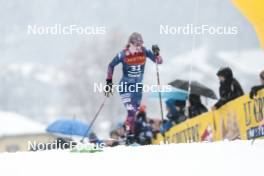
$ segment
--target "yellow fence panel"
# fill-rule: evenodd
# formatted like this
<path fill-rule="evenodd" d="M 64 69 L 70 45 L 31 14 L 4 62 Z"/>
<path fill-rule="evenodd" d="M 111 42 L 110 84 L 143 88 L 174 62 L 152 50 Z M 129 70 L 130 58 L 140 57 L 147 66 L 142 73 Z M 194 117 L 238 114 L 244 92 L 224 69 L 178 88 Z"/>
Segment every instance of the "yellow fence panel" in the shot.
<path fill-rule="evenodd" d="M 243 139 L 243 140 L 259 138 L 264 138 L 264 127 L 259 127 L 259 122 L 263 119 L 264 109 L 264 90 L 259 92 L 258 96 L 254 99 L 250 99 L 247 94 L 234 100 L 221 107 L 221 108 L 212 112 L 205 113 L 194 118 L 186 120 L 186 121 L 173 127 L 163 135 L 159 134 L 157 136 L 152 142 L 153 144 L 168 143 L 183 143 L 194 142 L 209 141 L 228 140 Z"/>

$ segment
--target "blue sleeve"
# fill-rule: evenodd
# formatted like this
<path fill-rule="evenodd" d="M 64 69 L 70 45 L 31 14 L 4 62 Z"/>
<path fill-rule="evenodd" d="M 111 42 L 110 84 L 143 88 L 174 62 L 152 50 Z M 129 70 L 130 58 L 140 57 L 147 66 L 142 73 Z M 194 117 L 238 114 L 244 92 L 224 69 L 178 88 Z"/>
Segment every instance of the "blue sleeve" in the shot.
<path fill-rule="evenodd" d="M 108 66 L 107 77 L 107 79 L 112 79 L 114 71 L 114 67 L 120 63 L 121 63 L 124 57 L 124 53 L 123 51 L 119 53 L 118 53 L 112 60 Z"/>

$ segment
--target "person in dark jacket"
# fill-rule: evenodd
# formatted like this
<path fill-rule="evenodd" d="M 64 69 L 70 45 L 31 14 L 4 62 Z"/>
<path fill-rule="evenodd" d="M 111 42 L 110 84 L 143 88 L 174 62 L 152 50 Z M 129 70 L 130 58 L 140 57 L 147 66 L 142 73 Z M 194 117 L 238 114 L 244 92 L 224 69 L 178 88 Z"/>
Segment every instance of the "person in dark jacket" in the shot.
<path fill-rule="evenodd" d="M 195 94 L 190 94 L 189 97 L 189 105 L 188 109 L 189 113 L 189 118 L 191 118 L 199 115 L 208 111 L 206 107 L 202 104 L 200 96 Z"/>
<path fill-rule="evenodd" d="M 176 124 L 178 124 L 186 120 L 187 119 L 185 114 L 185 110 L 186 102 L 187 101 L 177 100 L 176 99 L 175 104 L 177 112 L 177 119 Z"/>
<path fill-rule="evenodd" d="M 167 118 L 173 123 L 171 124 L 178 124 L 183 121 L 187 119 L 186 118 L 184 114 L 185 101 L 181 101 L 177 100 L 176 101 L 172 99 L 168 99 L 165 103 L 166 103 L 166 108 L 168 112 L 167 114 Z"/>
<path fill-rule="evenodd" d="M 175 100 L 171 99 L 169 99 L 164 103 L 166 104 L 167 114 L 166 116 L 168 119 L 169 120 L 175 124 L 176 124 L 177 118 L 177 112 L 175 104 Z"/>
<path fill-rule="evenodd" d="M 260 75 L 260 79 L 261 85 L 257 85 L 252 87 L 249 95 L 250 98 L 253 99 L 257 96 L 258 92 L 259 91 L 263 89 L 264 89 L 264 70 L 260 73 L 259 77 Z M 264 125 L 264 117 L 259 123 L 259 128 Z"/>
<path fill-rule="evenodd" d="M 255 96 L 257 96 L 258 91 L 262 89 L 264 89 L 264 70 L 260 73 L 259 77 L 260 75 L 260 79 L 261 85 L 257 85 L 252 87 L 249 95 L 252 100 Z"/>
<path fill-rule="evenodd" d="M 244 95 L 243 89 L 242 88 L 240 84 L 233 76 L 232 70 L 228 67 L 223 67 L 225 68 L 221 68 L 217 73 L 217 75 L 220 81 L 220 86 L 219 90 L 220 98 L 217 102 L 212 108 L 212 110 L 218 109 L 219 108 L 230 101 L 234 99 L 243 95 Z"/>

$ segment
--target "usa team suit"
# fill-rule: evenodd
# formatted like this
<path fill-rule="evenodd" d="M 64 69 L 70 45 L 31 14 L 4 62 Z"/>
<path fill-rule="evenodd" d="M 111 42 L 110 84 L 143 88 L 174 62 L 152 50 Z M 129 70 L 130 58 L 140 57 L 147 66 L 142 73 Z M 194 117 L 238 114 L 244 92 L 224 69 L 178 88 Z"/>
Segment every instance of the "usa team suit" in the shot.
<path fill-rule="evenodd" d="M 135 117 L 141 102 L 142 96 L 143 84 L 142 84 L 145 66 L 146 58 L 148 58 L 155 62 L 157 61 L 158 65 L 162 63 L 162 59 L 161 56 L 155 56 L 151 50 L 144 48 L 146 47 L 141 47 L 140 51 L 133 54 L 127 48 L 122 51 L 116 55 L 110 63 L 108 67 L 107 79 L 112 79 L 115 66 L 122 63 L 123 69 L 122 67 L 123 75 L 119 83 L 119 93 L 122 99 L 124 105 L 127 111 L 127 117 L 126 122 L 129 127 L 133 129 L 134 125 Z M 140 88 L 135 90 L 136 85 Z"/>

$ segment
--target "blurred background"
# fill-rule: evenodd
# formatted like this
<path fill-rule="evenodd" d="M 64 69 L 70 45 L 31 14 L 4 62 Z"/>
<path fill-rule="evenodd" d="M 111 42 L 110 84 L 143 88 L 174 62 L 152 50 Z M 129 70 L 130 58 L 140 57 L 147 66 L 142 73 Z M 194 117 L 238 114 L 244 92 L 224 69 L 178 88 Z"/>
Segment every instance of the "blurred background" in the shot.
<path fill-rule="evenodd" d="M 248 92 L 251 86 L 259 82 L 258 75 L 264 64 L 264 52 L 260 49 L 260 45 L 253 27 L 249 22 L 232 3 L 230 0 L 171 0 L 163 1 L 157 0 L 103 1 L 93 0 L 67 0 L 63 1 L 55 0 L 38 1 L 28 0 L 0 0 L 0 112 L 0 125 L 7 128 L 6 123 L 15 123 L 8 128 L 20 128 L 23 124 L 16 121 L 9 122 L 6 117 L 6 112 L 11 113 L 15 116 L 22 116 L 35 121 L 44 126 L 59 118 L 77 118 L 89 124 L 104 98 L 103 93 L 93 93 L 93 83 L 105 83 L 107 67 L 112 58 L 125 47 L 129 35 L 134 31 L 142 33 L 146 47 L 150 48 L 152 44 L 159 44 L 164 63 L 160 68 L 161 84 L 167 84 L 176 79 L 189 79 L 191 62 L 193 66 L 193 79 L 198 81 L 208 86 L 218 93 L 218 87 L 219 83 L 215 73 L 221 66 L 229 66 L 233 69 L 235 77 L 240 81 L 245 91 Z M 193 35 L 160 35 L 160 25 L 178 26 L 187 24 L 222 26 L 236 26 L 238 30 L 238 35 L 197 35 L 194 43 Z M 28 25 L 55 25 L 53 24 L 88 26 L 106 26 L 106 33 L 101 35 L 28 35 L 27 30 Z M 109 99 L 94 126 L 94 130 L 101 137 L 107 137 L 111 128 L 125 119 L 126 113 L 118 93 Z M 158 99 L 150 99 L 146 93 L 143 100 L 147 107 L 148 117 L 159 118 L 160 112 Z M 144 83 L 149 84 L 156 84 L 155 64 L 148 61 L 145 72 Z M 119 81 L 121 74 L 121 64 L 115 69 L 114 78 L 115 84 Z M 0 135 L 8 134 L 4 129 Z"/>

